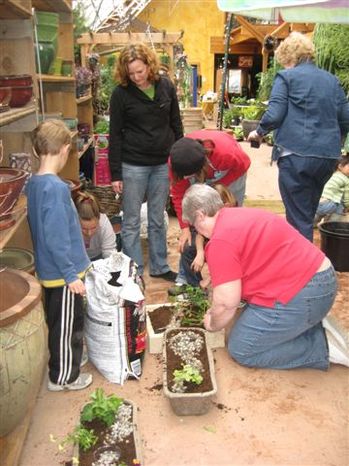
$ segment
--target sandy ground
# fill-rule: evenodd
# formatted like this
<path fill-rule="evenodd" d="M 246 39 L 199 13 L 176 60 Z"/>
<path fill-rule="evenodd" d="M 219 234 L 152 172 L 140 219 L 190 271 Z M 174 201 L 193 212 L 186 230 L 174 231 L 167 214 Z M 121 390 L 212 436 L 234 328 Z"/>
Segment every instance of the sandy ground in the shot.
<path fill-rule="evenodd" d="M 94 378 L 93 386 L 81 392 L 51 393 L 47 391 L 47 377 L 45 377 L 33 415 L 29 433 L 22 452 L 20 466 L 57 466 L 70 457 L 68 452 L 64 454 L 58 453 L 56 445 L 49 441 L 50 434 L 60 438 L 69 432 L 77 422 L 79 411 L 93 390 L 101 386 L 108 394 L 113 392 L 135 402 L 138 407 L 139 430 L 141 435 L 143 448 L 143 466 L 231 466 L 248 465 L 347 466 L 349 462 L 348 420 L 349 370 L 343 367 L 333 365 L 328 372 L 309 370 L 298 370 L 280 371 L 242 368 L 230 358 L 225 348 L 214 350 L 218 390 L 216 398 L 208 414 L 196 417 L 176 417 L 158 385 L 162 383 L 162 369 L 160 356 L 147 353 L 144 360 L 143 375 L 139 381 L 127 381 L 124 386 L 109 383 L 89 363 L 84 370 L 92 371 Z M 271 149 L 263 145 L 261 149 L 250 149 L 247 143 L 242 143 L 252 158 L 252 166 L 249 173 L 247 191 L 247 199 L 279 199 L 277 184 L 277 168 L 269 164 Z M 349 330 L 349 273 L 338 274 L 340 279 L 340 288 L 333 312 Z M 151 279 L 146 275 L 146 303 L 162 303 L 166 301 L 168 284 L 164 281 Z M 171 218 L 169 232 L 169 263 L 177 271 L 178 256 L 176 245 L 179 232 L 176 219 Z"/>

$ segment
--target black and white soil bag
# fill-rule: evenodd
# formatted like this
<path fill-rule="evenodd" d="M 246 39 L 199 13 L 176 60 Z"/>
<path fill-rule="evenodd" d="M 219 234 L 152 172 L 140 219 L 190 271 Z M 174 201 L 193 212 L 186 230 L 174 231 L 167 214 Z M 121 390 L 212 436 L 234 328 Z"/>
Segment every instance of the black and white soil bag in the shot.
<path fill-rule="evenodd" d="M 129 257 L 120 252 L 115 251 L 109 258 L 95 261 L 92 269 L 86 274 L 87 312 L 85 320 L 85 337 L 89 359 L 95 366 L 110 382 L 123 384 L 128 377 L 139 378 L 142 372 L 142 363 L 146 342 L 145 307 L 141 281 L 137 275 L 137 266 Z"/>

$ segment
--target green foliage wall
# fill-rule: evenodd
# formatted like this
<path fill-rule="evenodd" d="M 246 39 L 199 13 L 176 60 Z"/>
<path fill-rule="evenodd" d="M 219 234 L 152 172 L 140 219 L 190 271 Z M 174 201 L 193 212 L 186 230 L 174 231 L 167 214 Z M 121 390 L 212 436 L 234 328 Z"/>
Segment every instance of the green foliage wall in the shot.
<path fill-rule="evenodd" d="M 346 93 L 349 93 L 349 25 L 331 24 L 317 24 L 314 30 L 314 34 L 313 39 L 316 50 L 316 62 L 318 66 L 336 75 L 340 81 Z"/>

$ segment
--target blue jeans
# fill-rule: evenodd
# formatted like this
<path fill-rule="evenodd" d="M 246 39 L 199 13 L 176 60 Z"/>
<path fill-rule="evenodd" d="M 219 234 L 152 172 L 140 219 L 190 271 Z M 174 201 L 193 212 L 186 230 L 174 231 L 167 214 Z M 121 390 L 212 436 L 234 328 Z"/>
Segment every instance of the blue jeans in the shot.
<path fill-rule="evenodd" d="M 341 203 L 336 203 L 333 201 L 329 200 L 325 200 L 325 201 L 319 203 L 319 205 L 317 209 L 316 214 L 319 218 L 320 219 L 325 216 L 331 214 L 335 213 L 338 214 L 342 214 L 344 211 L 344 205 Z"/>
<path fill-rule="evenodd" d="M 123 216 L 121 234 L 123 252 L 136 262 L 138 266 L 138 272 L 141 276 L 144 271 L 144 265 L 140 235 L 140 213 L 143 200 L 147 196 L 148 232 L 149 258 L 149 273 L 153 275 L 158 275 L 168 272 L 170 269 L 167 263 L 167 245 L 166 230 L 164 220 L 164 213 L 169 191 L 169 185 L 168 168 L 167 164 L 163 164 L 155 166 L 139 166 L 123 163 L 122 165 L 123 181 Z"/>
<path fill-rule="evenodd" d="M 284 305 L 278 302 L 271 308 L 248 304 L 233 327 L 229 337 L 228 348 L 230 355 L 241 364 L 250 367 L 260 367 L 277 369 L 308 368 L 327 370 L 329 365 L 327 340 L 321 322 L 331 308 L 335 298 L 337 287 L 336 275 L 332 266 L 328 269 L 316 274 L 291 301 Z"/>
<path fill-rule="evenodd" d="M 280 193 L 285 207 L 287 221 L 312 243 L 313 240 L 313 223 L 315 215 L 324 186 L 333 173 L 336 163 L 336 159 L 320 158 L 290 154 L 278 159 L 279 177 L 278 177 Z"/>
<path fill-rule="evenodd" d="M 246 185 L 247 174 L 246 173 L 229 185 L 228 186 L 229 191 L 234 194 L 235 197 L 237 201 L 239 207 L 243 205 L 244 197 L 245 197 Z"/>

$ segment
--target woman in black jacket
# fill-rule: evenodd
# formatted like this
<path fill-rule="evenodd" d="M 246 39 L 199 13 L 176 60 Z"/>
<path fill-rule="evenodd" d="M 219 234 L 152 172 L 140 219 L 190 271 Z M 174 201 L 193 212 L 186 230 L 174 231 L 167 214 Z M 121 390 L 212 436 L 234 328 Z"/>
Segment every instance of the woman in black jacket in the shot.
<path fill-rule="evenodd" d="M 109 159 L 113 188 L 116 193 L 123 194 L 123 220 L 121 234 L 122 238 L 123 252 L 134 260 L 138 265 L 138 271 L 141 276 L 144 271 L 144 267 L 140 237 L 140 213 L 142 202 L 146 196 L 148 207 L 149 275 L 175 282 L 176 275 L 167 265 L 167 246 L 164 213 L 169 190 L 169 182 L 167 162 L 170 148 L 175 141 L 183 137 L 183 130 L 175 87 L 169 79 L 159 75 L 159 64 L 155 53 L 142 43 L 127 45 L 121 52 L 117 63 L 116 78 L 119 84 L 112 93 L 110 104 L 110 132 Z"/>

